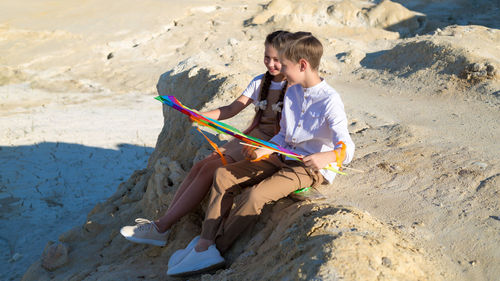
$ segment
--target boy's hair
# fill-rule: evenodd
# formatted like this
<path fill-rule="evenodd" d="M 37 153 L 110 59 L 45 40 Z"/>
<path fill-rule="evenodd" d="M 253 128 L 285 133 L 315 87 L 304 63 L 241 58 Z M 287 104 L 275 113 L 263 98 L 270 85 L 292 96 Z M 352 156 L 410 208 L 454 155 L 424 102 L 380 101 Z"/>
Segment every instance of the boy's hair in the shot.
<path fill-rule="evenodd" d="M 318 71 L 320 63 L 323 52 L 323 47 L 320 41 L 309 32 L 304 32 L 300 31 L 298 32 L 292 33 L 280 36 L 274 40 L 279 41 L 281 46 L 278 50 L 281 56 L 293 62 L 298 63 L 300 59 L 304 59 L 308 61 L 312 69 Z"/>

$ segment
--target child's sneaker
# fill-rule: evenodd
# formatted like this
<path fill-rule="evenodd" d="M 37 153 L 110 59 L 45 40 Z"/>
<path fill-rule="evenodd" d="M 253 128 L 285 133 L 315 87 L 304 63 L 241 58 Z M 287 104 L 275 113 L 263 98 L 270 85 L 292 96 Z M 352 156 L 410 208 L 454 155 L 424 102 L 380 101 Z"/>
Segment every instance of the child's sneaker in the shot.
<path fill-rule="evenodd" d="M 174 252 L 168 262 L 168 268 L 171 268 L 176 265 L 183 260 L 186 255 L 195 247 L 198 242 L 200 238 L 200 236 L 196 236 L 188 245 L 185 249 L 181 249 Z"/>
<path fill-rule="evenodd" d="M 163 233 L 159 232 L 157 227 L 153 222 L 143 218 L 139 218 L 134 221 L 138 224 L 134 226 L 125 226 L 121 228 L 120 233 L 128 240 L 136 243 L 140 243 L 153 245 L 158 246 L 165 246 L 169 231 L 169 229 Z"/>
<path fill-rule="evenodd" d="M 169 276 L 177 277 L 181 277 L 204 272 L 215 269 L 217 269 L 224 266 L 225 261 L 218 250 L 215 245 L 210 245 L 208 249 L 202 252 L 197 252 L 194 247 L 185 257 L 185 258 L 176 265 L 168 269 L 167 274 Z"/>
<path fill-rule="evenodd" d="M 309 201 L 322 200 L 326 199 L 326 196 L 319 191 L 318 189 L 311 187 L 307 187 L 298 190 L 289 194 L 289 198 L 290 198 L 295 201 Z"/>

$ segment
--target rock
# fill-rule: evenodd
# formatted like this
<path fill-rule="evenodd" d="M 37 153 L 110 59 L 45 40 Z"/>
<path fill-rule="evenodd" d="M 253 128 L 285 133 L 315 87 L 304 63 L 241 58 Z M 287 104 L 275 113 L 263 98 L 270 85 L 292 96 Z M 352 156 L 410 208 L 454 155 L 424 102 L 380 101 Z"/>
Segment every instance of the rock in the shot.
<path fill-rule="evenodd" d="M 92 235 L 96 235 L 100 233 L 104 228 L 104 226 L 100 224 L 90 220 L 88 221 L 87 221 L 83 227 L 85 231 L 91 234 Z"/>
<path fill-rule="evenodd" d="M 483 162 L 473 162 L 472 165 L 474 165 L 484 169 L 488 167 L 488 164 Z"/>
<path fill-rule="evenodd" d="M 391 260 L 387 257 L 382 257 L 382 265 L 390 268 L 392 264 Z"/>
<path fill-rule="evenodd" d="M 23 255 L 18 253 L 15 253 L 9 261 L 10 262 L 15 262 L 19 260 L 23 257 Z"/>
<path fill-rule="evenodd" d="M 481 65 L 477 63 L 473 63 L 472 65 L 471 63 L 469 70 L 470 68 L 470 71 L 476 72 L 480 71 L 481 67 Z"/>
<path fill-rule="evenodd" d="M 495 76 L 496 74 L 496 70 L 494 66 L 491 64 L 487 63 L 485 64 L 486 68 L 486 71 L 488 76 Z"/>
<path fill-rule="evenodd" d="M 61 267 L 68 262 L 68 247 L 64 244 L 60 243 L 56 243 L 49 241 L 45 247 L 44 251 L 42 254 L 42 267 L 50 271 L 54 271 L 56 269 Z"/>
<path fill-rule="evenodd" d="M 235 47 L 233 46 L 237 46 L 239 42 L 238 40 L 234 38 L 230 38 L 229 40 L 228 38 L 228 43 L 229 45 Z"/>
<path fill-rule="evenodd" d="M 406 36 L 419 33 L 426 27 L 427 21 L 426 15 L 409 10 L 402 5 L 388 0 L 385 0 L 367 11 L 366 16 L 371 26 L 397 32 L 402 36 Z"/>

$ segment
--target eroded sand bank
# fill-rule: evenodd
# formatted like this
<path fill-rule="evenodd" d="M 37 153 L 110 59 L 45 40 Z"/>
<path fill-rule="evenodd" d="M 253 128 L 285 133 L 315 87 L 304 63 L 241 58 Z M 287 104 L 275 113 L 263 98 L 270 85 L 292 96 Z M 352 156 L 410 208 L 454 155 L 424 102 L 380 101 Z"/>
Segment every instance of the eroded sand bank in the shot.
<path fill-rule="evenodd" d="M 252 77 L 262 72 L 263 38 L 274 29 L 311 30 L 326 46 L 320 74 L 341 93 L 350 122 L 350 131 L 357 146 L 355 158 L 350 167 L 364 171 L 337 178 L 333 185 L 321 188 L 328 200 L 296 203 L 287 198 L 267 207 L 259 223 L 240 240 L 228 255 L 228 269 L 193 279 L 213 280 L 281 279 L 367 280 L 493 280 L 500 275 L 499 237 L 500 221 L 498 146 L 500 41 L 498 5 L 490 1 L 406 1 L 403 6 L 396 2 L 275 0 L 269 1 L 191 1 L 187 2 L 151 1 L 110 3 L 67 1 L 59 4 L 44 1 L 2 2 L 1 10 L 10 12 L 0 16 L 1 178 L 2 230 L 2 279 L 49 280 L 98 280 L 140 278 L 164 280 L 168 257 L 198 233 L 203 210 L 198 209 L 175 226 L 167 247 L 160 248 L 130 244 L 117 233 L 120 227 L 139 217 L 153 218 L 164 211 L 192 162 L 211 151 L 182 115 L 165 109 L 152 98 L 159 91 L 174 94 L 191 108 L 213 108 L 226 103 L 238 95 Z M 68 262 L 51 273 L 41 267 L 40 255 L 49 239 L 68 246 Z M 249 121 L 253 108 L 227 122 L 242 129 Z"/>

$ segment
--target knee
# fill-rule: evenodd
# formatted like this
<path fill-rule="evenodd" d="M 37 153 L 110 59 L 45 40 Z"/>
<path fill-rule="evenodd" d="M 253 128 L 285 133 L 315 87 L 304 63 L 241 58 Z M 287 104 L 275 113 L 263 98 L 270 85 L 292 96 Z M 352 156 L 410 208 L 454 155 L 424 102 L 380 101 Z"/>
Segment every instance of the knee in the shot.
<path fill-rule="evenodd" d="M 200 171 L 205 164 L 207 163 L 205 163 L 206 161 L 204 160 L 202 160 L 197 162 L 192 166 L 191 170 L 194 171 Z"/>
<path fill-rule="evenodd" d="M 214 175 L 213 186 L 216 191 L 220 193 L 224 193 L 227 189 L 231 187 L 231 185 L 228 179 L 231 176 L 228 170 L 224 167 L 219 167 L 215 169 Z"/>
<path fill-rule="evenodd" d="M 222 166 L 223 167 L 218 167 L 215 169 L 214 176 L 215 179 L 227 179 L 231 174 L 227 169 L 226 167 Z"/>
<path fill-rule="evenodd" d="M 199 169 L 199 173 L 202 174 L 210 176 L 214 176 L 218 168 L 222 166 L 216 161 L 209 161 L 202 163 L 202 164 Z"/>

